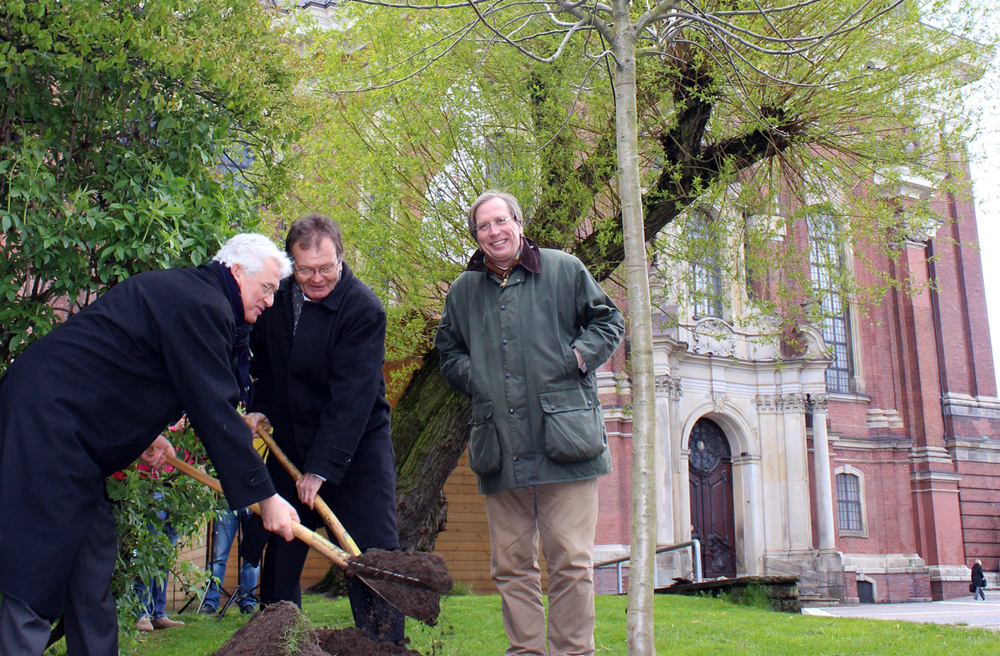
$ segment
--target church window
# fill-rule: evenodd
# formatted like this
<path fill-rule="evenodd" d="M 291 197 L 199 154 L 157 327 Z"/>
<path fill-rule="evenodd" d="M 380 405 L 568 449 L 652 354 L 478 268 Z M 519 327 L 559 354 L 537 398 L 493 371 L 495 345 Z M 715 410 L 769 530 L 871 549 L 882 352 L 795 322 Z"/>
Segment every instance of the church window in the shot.
<path fill-rule="evenodd" d="M 820 327 L 833 361 L 825 373 L 828 392 L 851 393 L 852 359 L 850 336 L 849 311 L 835 282 L 845 266 L 840 245 L 833 238 L 835 227 L 832 217 L 820 215 L 811 217 L 808 222 L 810 239 L 810 274 L 813 288 L 820 302 L 823 317 Z"/>
<path fill-rule="evenodd" d="M 712 217 L 706 212 L 699 212 L 694 220 L 690 222 L 689 231 L 698 258 L 692 263 L 692 277 L 691 298 L 693 309 L 693 316 L 695 320 L 706 318 L 723 318 L 723 300 L 722 269 L 718 262 L 718 251 L 710 232 Z"/>
<path fill-rule="evenodd" d="M 837 473 L 836 478 L 838 517 L 840 531 L 862 532 L 864 528 L 861 495 L 861 487 L 858 475 L 850 473 Z"/>

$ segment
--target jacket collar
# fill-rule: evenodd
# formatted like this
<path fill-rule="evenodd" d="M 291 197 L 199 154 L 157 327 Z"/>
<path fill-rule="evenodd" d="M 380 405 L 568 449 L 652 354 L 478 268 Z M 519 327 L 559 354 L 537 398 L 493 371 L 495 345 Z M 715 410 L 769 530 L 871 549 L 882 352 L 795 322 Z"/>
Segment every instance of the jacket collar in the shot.
<path fill-rule="evenodd" d="M 522 266 L 531 273 L 537 274 L 541 272 L 541 261 L 539 248 L 533 241 L 522 235 L 521 240 L 521 254 L 517 262 L 514 266 Z M 489 273 L 485 263 L 485 254 L 481 249 L 477 249 L 470 259 L 466 269 L 468 271 L 473 271 Z"/>

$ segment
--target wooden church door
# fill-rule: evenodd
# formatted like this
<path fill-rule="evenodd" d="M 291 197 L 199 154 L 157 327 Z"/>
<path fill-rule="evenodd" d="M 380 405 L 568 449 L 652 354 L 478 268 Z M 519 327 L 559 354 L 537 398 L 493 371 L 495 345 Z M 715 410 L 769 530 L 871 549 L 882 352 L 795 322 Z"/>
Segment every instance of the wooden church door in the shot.
<path fill-rule="evenodd" d="M 735 550 L 735 533 L 731 452 L 725 434 L 716 423 L 708 419 L 701 419 L 695 425 L 688 440 L 692 538 L 699 539 L 701 546 L 703 571 L 705 578 L 717 578 L 723 576 L 730 578 L 736 577 Z"/>

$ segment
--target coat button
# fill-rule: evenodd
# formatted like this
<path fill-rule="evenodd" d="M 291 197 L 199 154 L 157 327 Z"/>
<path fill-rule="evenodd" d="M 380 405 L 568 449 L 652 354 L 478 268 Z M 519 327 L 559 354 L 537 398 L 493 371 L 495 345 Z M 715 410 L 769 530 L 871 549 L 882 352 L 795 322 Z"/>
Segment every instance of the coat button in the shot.
<path fill-rule="evenodd" d="M 588 407 L 591 406 L 592 406 L 592 401 L 588 400 L 587 403 Z"/>
<path fill-rule="evenodd" d="M 519 461 L 519 457 L 517 456 L 515 456 L 511 459 L 515 462 L 517 462 Z"/>
<path fill-rule="evenodd" d="M 510 414 L 513 414 L 514 413 L 514 409 L 512 408 L 510 408 L 509 411 Z"/>
<path fill-rule="evenodd" d="M 553 412 L 556 408 L 556 406 L 554 405 L 550 405 L 550 410 L 553 410 Z"/>
<path fill-rule="evenodd" d="M 501 304 L 500 309 L 501 311 L 505 310 L 505 305 L 503 304 Z"/>
<path fill-rule="evenodd" d="M 508 381 L 511 377 L 511 376 L 508 372 L 505 376 Z"/>
<path fill-rule="evenodd" d="M 506 345 L 508 340 L 507 339 L 503 339 L 502 342 L 503 345 Z"/>
<path fill-rule="evenodd" d="M 344 461 L 345 463 L 349 463 L 352 461 L 352 457 L 349 455 L 348 455 L 344 457 Z"/>

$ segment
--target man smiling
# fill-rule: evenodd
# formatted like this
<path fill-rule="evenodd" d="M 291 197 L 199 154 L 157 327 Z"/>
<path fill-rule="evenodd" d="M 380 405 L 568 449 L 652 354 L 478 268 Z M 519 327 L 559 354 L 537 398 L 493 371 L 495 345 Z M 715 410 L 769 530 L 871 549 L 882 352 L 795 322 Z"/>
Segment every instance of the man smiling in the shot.
<path fill-rule="evenodd" d="M 507 655 L 560 656 L 593 654 L 595 650 L 592 558 L 597 518 L 597 477 L 610 472 L 611 464 L 594 371 L 616 350 L 625 329 L 621 313 L 577 258 L 557 250 L 541 249 L 523 235 L 523 218 L 519 202 L 507 192 L 487 191 L 474 201 L 467 214 L 469 231 L 480 247 L 449 291 L 435 342 L 441 353 L 441 369 L 450 385 L 472 397 L 469 461 L 486 501 L 492 553 L 491 572 L 502 599 L 503 622 L 510 644 Z M 547 635 L 538 561 L 539 536 L 549 571 L 549 610 Z"/>

